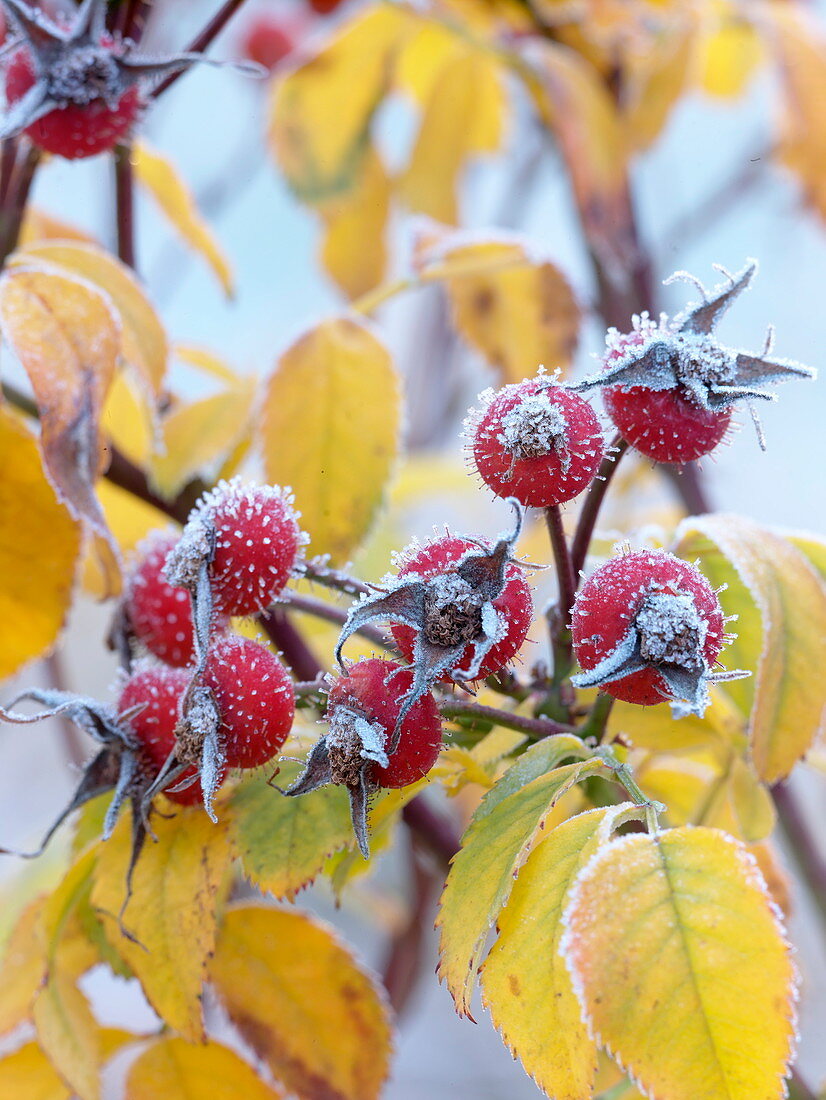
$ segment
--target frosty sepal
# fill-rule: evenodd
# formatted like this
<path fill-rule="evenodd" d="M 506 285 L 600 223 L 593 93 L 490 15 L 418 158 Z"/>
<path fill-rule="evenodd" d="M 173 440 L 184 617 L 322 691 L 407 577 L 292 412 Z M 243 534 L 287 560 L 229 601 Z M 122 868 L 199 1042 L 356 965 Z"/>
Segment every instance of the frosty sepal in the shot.
<path fill-rule="evenodd" d="M 29 49 L 37 78 L 30 90 L 8 110 L 0 127 L 0 138 L 14 137 L 50 112 L 72 106 L 82 107 L 100 99 L 114 111 L 127 92 L 137 85 L 141 90 L 168 75 L 209 60 L 196 53 L 184 53 L 162 58 L 151 58 L 135 52 L 134 42 L 109 33 L 106 28 L 107 0 L 83 0 L 70 25 L 62 26 L 53 22 L 41 12 L 20 0 L 0 0 L 2 6 L 16 34 L 12 44 Z M 253 63 L 243 62 L 235 65 L 240 71 L 257 76 L 264 75 L 264 69 Z"/>
<path fill-rule="evenodd" d="M 369 847 L 367 829 L 367 813 L 369 797 L 376 786 L 371 780 L 370 773 L 374 763 L 386 768 L 389 756 L 385 750 L 385 734 L 380 725 L 368 721 L 365 716 L 353 708 L 340 705 L 331 714 L 329 731 L 316 744 L 311 751 L 303 772 L 291 786 L 280 792 L 289 797 L 308 793 L 330 783 L 345 786 L 349 796 L 352 824 L 359 848 L 364 858 L 369 859 Z"/>
<path fill-rule="evenodd" d="M 504 626 L 493 602 L 505 588 L 507 567 L 513 559 L 513 549 L 521 531 L 523 510 L 515 498 L 507 498 L 515 513 L 514 529 L 498 538 L 492 549 L 470 550 L 444 572 L 430 578 L 415 575 L 391 578 L 384 590 L 374 595 L 365 595 L 351 609 L 336 645 L 336 659 L 342 664 L 342 647 L 350 635 L 376 619 L 412 626 L 416 633 L 412 658 L 415 677 L 402 702 L 388 751 L 392 755 L 398 744 L 402 722 L 416 701 L 428 692 L 435 682 L 446 677 L 463 683 L 478 678 L 484 659 L 502 635 Z"/>
<path fill-rule="evenodd" d="M 709 293 L 697 280 L 681 271 L 671 276 L 666 283 L 679 279 L 688 280 L 699 289 L 703 300 L 671 320 L 665 313 L 655 322 L 646 313 L 634 318 L 634 332 L 628 336 L 611 329 L 607 338 L 608 353 L 603 371 L 569 387 L 582 392 L 597 387 L 642 388 L 661 391 L 681 388 L 698 407 L 715 412 L 727 410 L 739 403 L 757 399 L 774 400 L 776 395 L 764 387 L 793 377 L 814 378 L 815 370 L 790 360 L 769 358 L 771 335 L 762 354 L 742 352 L 724 346 L 712 334 L 715 326 L 738 295 L 748 287 L 757 269 L 757 264 L 752 259 L 736 277 L 721 269 L 727 281 Z"/>
<path fill-rule="evenodd" d="M 627 631 L 610 651 L 593 667 L 572 677 L 572 683 L 579 688 L 604 687 L 646 670 L 653 670 L 659 677 L 658 689 L 664 700 L 671 700 L 675 718 L 695 714 L 702 717 L 710 701 L 709 684 L 725 680 L 731 680 L 748 676 L 748 672 L 732 670 L 717 673 L 710 670 L 703 651 L 707 629 L 707 624 L 689 595 L 663 591 L 653 584 Z"/>

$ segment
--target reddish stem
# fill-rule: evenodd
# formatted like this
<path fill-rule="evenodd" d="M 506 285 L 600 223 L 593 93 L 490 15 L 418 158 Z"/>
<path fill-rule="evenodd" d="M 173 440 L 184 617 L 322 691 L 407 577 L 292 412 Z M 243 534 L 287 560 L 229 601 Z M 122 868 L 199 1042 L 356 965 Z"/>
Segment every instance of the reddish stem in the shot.
<path fill-rule="evenodd" d="M 117 231 L 117 248 L 119 259 L 133 270 L 136 266 L 134 214 L 134 185 L 131 143 L 118 145 L 114 153 L 116 211 Z"/>
<path fill-rule="evenodd" d="M 575 590 L 579 584 L 580 574 L 584 565 L 597 520 L 611 480 L 622 456 L 628 448 L 627 442 L 617 433 L 607 449 L 595 478 L 590 487 L 581 510 L 571 549 L 571 558 L 574 575 Z"/>
<path fill-rule="evenodd" d="M 192 41 L 186 48 L 186 53 L 203 53 L 241 7 L 246 0 L 226 0 L 222 7 L 204 28 Z M 152 94 L 155 99 L 166 91 L 188 70 L 184 69 L 171 74 L 160 83 Z"/>

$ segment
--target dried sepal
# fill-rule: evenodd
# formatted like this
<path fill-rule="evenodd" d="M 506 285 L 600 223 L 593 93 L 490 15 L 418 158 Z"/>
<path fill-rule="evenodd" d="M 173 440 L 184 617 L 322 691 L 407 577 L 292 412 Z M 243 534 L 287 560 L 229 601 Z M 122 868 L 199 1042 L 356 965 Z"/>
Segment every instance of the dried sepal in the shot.
<path fill-rule="evenodd" d="M 666 282 L 685 278 L 700 289 L 703 300 L 672 319 L 663 313 L 656 322 L 646 313 L 634 318 L 634 340 L 611 329 L 606 340 L 608 350 L 603 371 L 570 386 L 573 390 L 584 391 L 599 387 L 642 388 L 653 390 L 672 390 L 680 387 L 690 400 L 702 409 L 718 412 L 728 410 L 740 403 L 755 400 L 775 400 L 777 396 L 764 387 L 793 377 L 814 378 L 814 370 L 794 361 L 769 357 L 770 340 L 762 354 L 757 355 L 728 348 L 712 336 L 715 326 L 738 295 L 749 286 L 757 268 L 756 261 L 750 261 L 736 277 L 724 271 L 726 282 L 709 293 L 696 279 L 680 271 Z"/>

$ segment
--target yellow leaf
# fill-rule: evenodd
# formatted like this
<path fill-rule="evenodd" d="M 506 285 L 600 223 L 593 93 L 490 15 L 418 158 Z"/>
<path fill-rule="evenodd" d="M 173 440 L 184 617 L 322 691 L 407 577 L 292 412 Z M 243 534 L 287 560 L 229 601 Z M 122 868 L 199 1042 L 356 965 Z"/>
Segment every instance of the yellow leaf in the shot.
<path fill-rule="evenodd" d="M 264 1083 L 254 1070 L 233 1051 L 213 1040 L 201 1045 L 192 1045 L 179 1038 L 164 1038 L 153 1042 L 131 1066 L 126 1087 L 127 1100 L 235 1100 L 242 1096 L 247 1100 L 275 1100 L 283 1096 L 282 1092 Z"/>
<path fill-rule="evenodd" d="M 516 877 L 530 852 L 544 835 L 545 820 L 560 797 L 581 779 L 603 767 L 599 760 L 553 768 L 553 764 L 571 753 L 563 746 L 557 751 L 552 737 L 525 753 L 486 794 L 462 840 L 462 846 L 453 860 L 442 897 L 437 922 L 441 935 L 438 975 L 447 984 L 459 1013 L 468 1016 L 476 974 L 489 929 L 507 903 Z"/>
<path fill-rule="evenodd" d="M 758 775 L 770 784 L 785 776 L 807 751 L 822 724 L 826 707 L 823 686 L 811 672 L 826 638 L 826 586 L 799 550 L 778 534 L 741 517 L 718 515 L 689 518 L 678 529 L 678 554 L 690 560 L 700 558 L 700 567 L 713 584 L 729 583 L 729 591 L 721 594 L 724 609 L 738 612 L 737 642 L 723 652 L 727 663 L 755 671 L 751 679 L 727 685 L 727 692 L 749 717 L 750 750 Z"/>
<path fill-rule="evenodd" d="M 771 20 L 764 41 L 774 51 L 779 70 L 783 116 L 781 136 L 778 146 L 779 158 L 797 177 L 805 199 L 822 218 L 826 218 L 826 174 L 822 171 L 826 156 L 826 45 L 821 27 L 796 5 L 771 4 L 760 10 L 762 18 Z"/>
<path fill-rule="evenodd" d="M 783 1080 L 794 1048 L 795 970 L 782 929 L 755 864 L 742 845 L 718 830 L 684 827 L 656 835 L 626 835 L 601 848 L 573 886 L 564 919 L 567 927 L 562 945 L 584 1013 L 599 1044 L 607 1046 L 649 1096 L 679 1100 L 778 1100 L 786 1094 Z"/>
<path fill-rule="evenodd" d="M 131 824 L 127 815 L 122 819 L 111 838 L 100 847 L 91 902 L 106 916 L 110 939 L 137 976 L 149 1003 L 169 1026 L 193 1042 L 203 1039 L 200 996 L 208 958 L 214 947 L 216 934 L 216 895 L 232 856 L 226 825 L 213 825 L 200 806 L 176 809 L 173 818 L 153 817 L 153 825 L 159 841 L 147 840 L 133 876 L 133 895 L 123 917 L 124 924 L 137 943 L 121 934 L 113 917 L 120 911 L 125 895 L 125 880 L 131 846 Z"/>
<path fill-rule="evenodd" d="M 623 263 L 629 246 L 630 206 L 626 176 L 627 154 L 624 131 L 616 108 L 606 86 L 595 69 L 577 53 L 559 44 L 544 40 L 534 42 L 527 58 L 533 63 L 529 86 L 543 120 L 556 136 L 587 238 L 606 260 Z"/>
<path fill-rule="evenodd" d="M 98 854 L 97 846 L 88 849 L 79 857 L 44 903 L 41 920 L 41 933 L 51 966 L 55 958 L 67 925 L 79 904 L 88 899 Z"/>
<path fill-rule="evenodd" d="M 232 297 L 234 293 L 234 280 L 230 266 L 211 229 L 201 216 L 196 206 L 194 197 L 170 160 L 140 142 L 134 147 L 133 162 L 136 178 L 150 193 L 183 239 L 193 250 L 201 254 L 216 275 L 226 295 Z"/>
<path fill-rule="evenodd" d="M 354 189 L 367 150 L 369 128 L 373 114 L 389 86 L 394 52 L 412 20 L 400 7 L 378 4 L 359 13 L 336 32 L 335 36 L 315 55 L 274 84 L 270 108 L 268 134 L 270 146 L 291 188 L 305 201 L 318 202 Z"/>
<path fill-rule="evenodd" d="M 456 192 L 462 170 L 468 158 L 476 154 L 496 151 L 501 141 L 505 102 L 504 91 L 497 65 L 486 55 L 474 48 L 458 51 L 443 63 L 430 91 L 410 161 L 399 182 L 400 195 L 410 208 L 447 224 L 455 224 L 458 219 Z"/>
<path fill-rule="evenodd" d="M 257 379 L 238 377 L 233 385 L 219 393 L 175 408 L 163 419 L 161 427 L 162 434 L 161 451 L 153 460 L 151 466 L 151 479 L 153 487 L 164 497 L 171 498 L 194 476 L 205 471 L 212 474 L 248 431 L 256 392 Z"/>
<path fill-rule="evenodd" d="M 0 1059 L 0 1096 L 22 1100 L 70 1100 L 71 1092 L 63 1082 L 36 1043 L 29 1042 L 14 1052 Z"/>
<path fill-rule="evenodd" d="M 387 264 L 386 227 L 390 206 L 391 184 L 386 168 L 372 145 L 366 152 L 359 170 L 358 179 L 351 190 L 319 203 L 319 211 L 325 223 L 325 233 L 322 249 L 322 261 L 327 271 L 342 291 L 352 300 L 364 294 L 382 282 Z"/>
<path fill-rule="evenodd" d="M 124 553 L 133 549 L 152 529 L 169 527 L 171 522 L 168 516 L 124 490 L 106 481 L 101 481 L 98 487 L 98 494 L 108 524 Z M 93 556 L 87 555 L 83 572 L 83 582 L 85 590 L 100 598 L 105 597 L 105 585 L 98 563 Z"/>
<path fill-rule="evenodd" d="M 550 371 L 568 366 L 577 345 L 581 315 L 579 307 L 565 276 L 555 265 L 532 257 L 523 242 L 501 239 L 451 246 L 449 236 L 439 247 L 439 260 L 430 271 L 443 269 L 447 275 L 446 286 L 459 332 L 497 371 L 503 382 L 516 382 L 534 375 L 542 364 Z"/>
<path fill-rule="evenodd" d="M 763 50 L 757 29 L 738 10 L 727 4 L 716 3 L 712 5 L 712 11 L 717 17 L 715 24 L 710 28 L 703 41 L 699 60 L 700 86 L 710 95 L 724 99 L 732 99 L 742 95 L 763 58 Z"/>
<path fill-rule="evenodd" d="M 372 1100 L 379 1097 L 390 1066 L 391 1033 L 388 1012 L 377 984 L 338 943 L 326 925 L 293 911 L 244 905 L 227 911 L 211 968 L 212 979 L 230 1017 L 248 1043 L 290 1091 L 307 1098 L 324 1096 L 330 1100 Z"/>
<path fill-rule="evenodd" d="M 52 264 L 83 278 L 108 295 L 119 315 L 122 327 L 122 348 L 124 357 L 135 369 L 153 395 L 157 396 L 162 389 L 167 367 L 168 348 L 165 330 L 145 291 L 132 271 L 123 263 L 94 244 L 60 241 L 33 244 L 11 259 L 24 264 L 31 261 Z"/>
<path fill-rule="evenodd" d="M 46 953 L 38 930 L 44 899 L 38 898 L 27 906 L 21 915 L 11 934 L 0 962 L 2 977 L 0 984 L 0 1036 L 31 1019 L 33 1002 L 38 989 L 46 976 L 47 964 Z"/>
<path fill-rule="evenodd" d="M 33 388 L 41 420 L 41 445 L 46 469 L 59 497 L 76 518 L 86 520 L 92 528 L 110 589 L 114 594 L 119 585 L 118 548 L 106 526 L 94 489 L 102 459 L 99 431 L 101 408 L 115 371 L 120 345 L 120 328 L 109 299 L 90 284 L 71 277 L 40 270 L 19 267 L 6 272 L 0 280 L 0 329 L 26 370 Z"/>
<path fill-rule="evenodd" d="M 58 967 L 50 974 L 48 982 L 38 995 L 34 1003 L 34 1019 L 39 1044 L 56 1070 L 81 1100 L 96 1100 L 100 1095 L 99 1065 L 101 1060 L 100 1034 L 87 999 L 75 984 L 73 979 Z"/>
<path fill-rule="evenodd" d="M 108 391 L 101 418 L 102 430 L 120 452 L 138 466 L 143 467 L 147 464 L 154 445 L 156 427 L 153 414 L 155 410 L 150 410 L 144 397 L 139 394 L 137 386 L 125 372 L 119 372 L 115 377 Z"/>
<path fill-rule="evenodd" d="M 3 625 L 0 643 L 0 679 L 7 677 L 28 661 L 49 652 L 54 646 L 71 604 L 81 539 L 80 531 L 46 479 L 35 439 L 21 419 L 0 405 L 0 512 L 3 518 L 0 540 L 0 621 Z"/>
<path fill-rule="evenodd" d="M 613 705 L 607 727 L 614 738 L 621 735 L 625 742 L 639 748 L 647 748 L 661 753 L 708 747 L 717 748 L 744 743 L 743 718 L 722 690 L 715 688 L 711 690 L 711 703 L 702 718 L 693 714 L 677 720 L 666 703 L 648 708 L 618 701 Z"/>
<path fill-rule="evenodd" d="M 597 1063 L 597 1049 L 586 1030 L 559 946 L 563 930 L 561 919 L 570 886 L 599 846 L 609 838 L 611 826 L 621 808 L 591 810 L 574 817 L 553 829 L 532 852 L 520 872 L 507 905 L 499 914 L 497 924 L 499 934 L 481 970 L 483 1001 L 509 1050 L 521 1060 L 526 1071 L 553 1100 L 578 1100 L 591 1094 Z"/>
<path fill-rule="evenodd" d="M 342 787 L 326 786 L 299 798 L 284 798 L 259 776 L 252 776 L 234 789 L 228 806 L 232 834 L 246 877 L 260 889 L 275 896 L 292 898 L 318 874 L 329 855 L 354 842 L 347 795 Z M 279 786 L 288 787 L 300 770 L 297 765 L 282 764 L 278 780 Z"/>
<path fill-rule="evenodd" d="M 57 218 L 40 208 L 28 204 L 24 218 L 20 236 L 19 245 L 24 248 L 30 245 L 49 240 L 55 240 L 64 241 L 69 240 L 80 241 L 92 244 L 97 243 L 92 235 L 72 225 Z"/>
<path fill-rule="evenodd" d="M 654 37 L 649 49 L 630 52 L 623 71 L 622 92 L 622 120 L 629 149 L 636 152 L 645 150 L 656 140 L 668 121 L 672 111 L 687 87 L 696 53 L 697 37 L 696 22 L 691 11 L 687 11 L 683 18 L 679 19 L 666 31 Z"/>
<path fill-rule="evenodd" d="M 762 841 L 772 833 L 776 822 L 774 803 L 770 793 L 764 784 L 760 782 L 749 763 L 734 756 L 727 776 L 707 805 L 704 814 L 698 823 L 718 828 L 748 843 Z"/>
<path fill-rule="evenodd" d="M 335 563 L 345 562 L 369 530 L 378 510 L 396 457 L 400 416 L 399 383 L 388 351 L 365 323 L 347 318 L 335 318 L 317 326 L 286 350 L 268 384 L 263 415 L 264 457 L 267 480 L 293 487 L 303 529 L 310 534 L 314 554 L 330 554 Z"/>

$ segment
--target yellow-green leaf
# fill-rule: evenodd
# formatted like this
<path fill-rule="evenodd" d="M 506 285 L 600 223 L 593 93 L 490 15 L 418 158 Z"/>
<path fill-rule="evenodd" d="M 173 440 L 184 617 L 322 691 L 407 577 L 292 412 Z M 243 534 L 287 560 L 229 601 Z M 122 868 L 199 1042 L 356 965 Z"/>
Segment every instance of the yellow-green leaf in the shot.
<path fill-rule="evenodd" d="M 150 193 L 183 239 L 192 249 L 202 255 L 219 280 L 224 291 L 230 298 L 234 293 L 234 281 L 231 268 L 214 234 L 197 209 L 194 197 L 170 160 L 140 142 L 134 147 L 133 162 L 136 178 Z"/>
<path fill-rule="evenodd" d="M 356 181 L 351 189 L 319 204 L 319 211 L 325 223 L 325 232 L 321 255 L 325 269 L 344 293 L 352 300 L 364 294 L 382 282 L 387 264 L 386 228 L 390 205 L 391 183 L 387 170 L 376 150 L 370 147 L 365 153 Z"/>
<path fill-rule="evenodd" d="M 708 747 L 717 748 L 740 744 L 744 739 L 744 718 L 722 690 L 716 688 L 711 690 L 711 704 L 703 716 L 691 715 L 678 719 L 674 717 L 668 703 L 648 707 L 617 701 L 612 708 L 607 726 L 614 737 L 619 736 L 635 747 L 650 749 L 661 753 Z"/>
<path fill-rule="evenodd" d="M 56 966 L 34 1003 L 34 1019 L 39 1044 L 56 1070 L 81 1100 L 97 1100 L 100 1095 L 99 1069 L 101 1050 L 98 1026 L 87 1000 L 72 978 Z"/>
<path fill-rule="evenodd" d="M 78 556 L 81 548 L 81 534 L 77 524 L 58 500 L 45 475 L 35 439 L 20 418 L 0 405 L 0 513 L 4 517 L 0 533 L 0 623 L 4 624 L 0 638 L 0 679 L 7 677 L 28 661 L 50 651 L 56 642 L 72 600 Z"/>
<path fill-rule="evenodd" d="M 289 1090 L 308 1100 L 322 1096 L 327 1100 L 372 1100 L 379 1097 L 390 1066 L 391 1033 L 388 1011 L 375 981 L 359 967 L 322 923 L 293 911 L 244 905 L 227 911 L 211 968 L 211 977 L 232 1020 L 250 1045 Z"/>
<path fill-rule="evenodd" d="M 394 53 L 411 19 L 399 6 L 377 5 L 362 11 L 340 29 L 320 51 L 274 84 L 270 110 L 268 135 L 270 146 L 290 186 L 304 201 L 317 202 L 352 191 L 358 179 L 367 150 L 371 119 L 389 86 Z"/>
<path fill-rule="evenodd" d="M 37 1044 L 31 1041 L 0 1060 L 0 1096 L 22 1100 L 70 1100 L 71 1093 Z"/>
<path fill-rule="evenodd" d="M 520 1059 L 527 1072 L 553 1100 L 578 1100 L 591 1094 L 597 1063 L 597 1047 L 588 1035 L 559 946 L 563 932 L 562 915 L 571 884 L 600 845 L 606 841 L 620 808 L 587 810 L 556 827 L 533 849 L 520 873 L 506 906 L 496 920 L 499 934 L 481 970 L 482 999 L 510 1051 Z"/>
<path fill-rule="evenodd" d="M 2 978 L 0 985 L 0 1036 L 31 1019 L 33 1002 L 36 994 L 46 975 L 47 965 L 46 952 L 38 931 L 44 899 L 38 898 L 26 907 L 12 931 L 0 960 L 0 971 Z"/>
<path fill-rule="evenodd" d="M 122 327 L 122 347 L 124 359 L 134 367 L 153 395 L 161 393 L 166 372 L 168 352 L 166 333 L 159 317 L 134 273 L 123 263 L 96 245 L 70 241 L 47 242 L 31 244 L 9 260 L 25 263 L 32 261 L 55 265 L 87 280 L 109 296 L 119 316 Z"/>
<path fill-rule="evenodd" d="M 784 934 L 757 867 L 743 846 L 718 830 L 684 827 L 656 835 L 629 835 L 613 841 L 594 856 L 572 889 L 564 919 L 567 929 L 562 945 L 589 1028 L 601 1045 L 607 1046 L 648 1095 L 673 1100 L 778 1100 L 786 1094 L 783 1081 L 795 1044 L 795 970 Z"/>
<path fill-rule="evenodd" d="M 700 567 L 713 584 L 728 583 L 730 589 L 720 597 L 725 611 L 738 613 L 737 641 L 722 653 L 726 664 L 755 671 L 751 679 L 727 686 L 727 691 L 748 717 L 751 754 L 759 776 L 770 783 L 784 777 L 810 747 L 823 721 L 826 705 L 822 684 L 813 671 L 826 639 L 826 586 L 800 551 L 780 535 L 739 516 L 711 515 L 687 519 L 678 530 L 677 554 L 689 560 L 700 559 Z"/>
<path fill-rule="evenodd" d="M 348 318 L 336 318 L 320 324 L 286 350 L 267 386 L 263 419 L 265 476 L 271 481 L 293 487 L 303 529 L 310 534 L 314 554 L 330 554 L 334 562 L 344 562 L 361 542 L 377 514 L 397 453 L 400 418 L 399 382 L 388 351 L 367 324 Z"/>
<path fill-rule="evenodd" d="M 515 780 L 511 774 L 530 754 L 526 753 L 485 796 L 462 840 L 462 846 L 453 860 L 442 897 L 437 922 L 441 934 L 439 976 L 447 984 L 459 1013 L 469 1015 L 471 998 L 488 931 L 509 899 L 516 877 L 532 849 L 543 837 L 544 823 L 558 799 L 581 779 L 603 767 L 600 761 L 579 762 L 556 768 L 531 780 L 511 793 Z"/>
<path fill-rule="evenodd" d="M 0 280 L 0 329 L 29 375 L 40 415 L 41 431 L 40 441 L 46 469 L 58 495 L 75 518 L 87 520 L 94 533 L 110 587 L 114 593 L 119 583 L 118 551 L 93 490 L 103 459 L 99 435 L 99 420 L 104 400 L 115 371 L 121 342 L 120 325 L 109 298 L 86 281 L 48 271 L 19 267 L 6 272 Z"/>
<path fill-rule="evenodd" d="M 447 290 L 459 332 L 497 370 L 503 382 L 516 382 L 535 375 L 541 365 L 550 371 L 568 366 L 577 345 L 581 315 L 579 307 L 564 274 L 555 265 L 532 256 L 523 242 L 503 239 L 451 244 L 449 236 L 438 248 L 439 259 L 426 266 L 423 273 L 428 278 L 428 266 L 434 271 L 445 270 Z"/>
<path fill-rule="evenodd" d="M 399 182 L 400 195 L 412 210 L 425 214 L 443 223 L 454 224 L 458 221 L 457 188 L 463 167 L 471 156 L 496 150 L 501 142 L 505 104 L 504 88 L 497 66 L 489 57 L 474 47 L 457 51 L 443 63 L 430 91 L 410 161 Z"/>
<path fill-rule="evenodd" d="M 276 1100 L 284 1095 L 281 1091 L 266 1084 L 234 1051 L 212 1040 L 196 1046 L 178 1038 L 163 1038 L 152 1043 L 135 1061 L 130 1068 L 126 1090 L 128 1100 L 229 1100 L 242 1097 L 246 1100 Z"/>
<path fill-rule="evenodd" d="M 318 874 L 330 854 L 354 842 L 349 810 L 349 801 L 343 787 L 326 786 L 299 798 L 285 798 L 267 784 L 261 776 L 252 776 L 235 789 L 228 805 L 232 835 L 246 876 L 260 889 L 275 896 L 292 898 Z M 278 783 L 284 788 L 298 775 L 299 765 L 281 764 Z"/>
<path fill-rule="evenodd" d="M 743 94 L 763 58 L 763 49 L 757 28 L 745 17 L 743 11 L 727 5 L 712 5 L 712 15 L 718 14 L 718 20 L 707 32 L 703 40 L 699 58 L 700 84 L 703 90 L 709 94 L 722 99 L 731 99 Z"/>
<path fill-rule="evenodd" d="M 225 823 L 214 825 L 200 807 L 177 808 L 170 819 L 155 815 L 152 824 L 159 840 L 147 839 L 133 876 L 133 894 L 122 920 L 136 942 L 121 934 L 115 919 L 124 901 L 126 873 L 131 845 L 131 823 L 126 814 L 110 839 L 100 846 L 91 901 L 106 917 L 110 939 L 138 978 L 149 1003 L 170 1027 L 195 1042 L 203 1038 L 200 996 L 208 959 L 216 940 L 216 893 L 228 868 L 232 853 Z"/>

